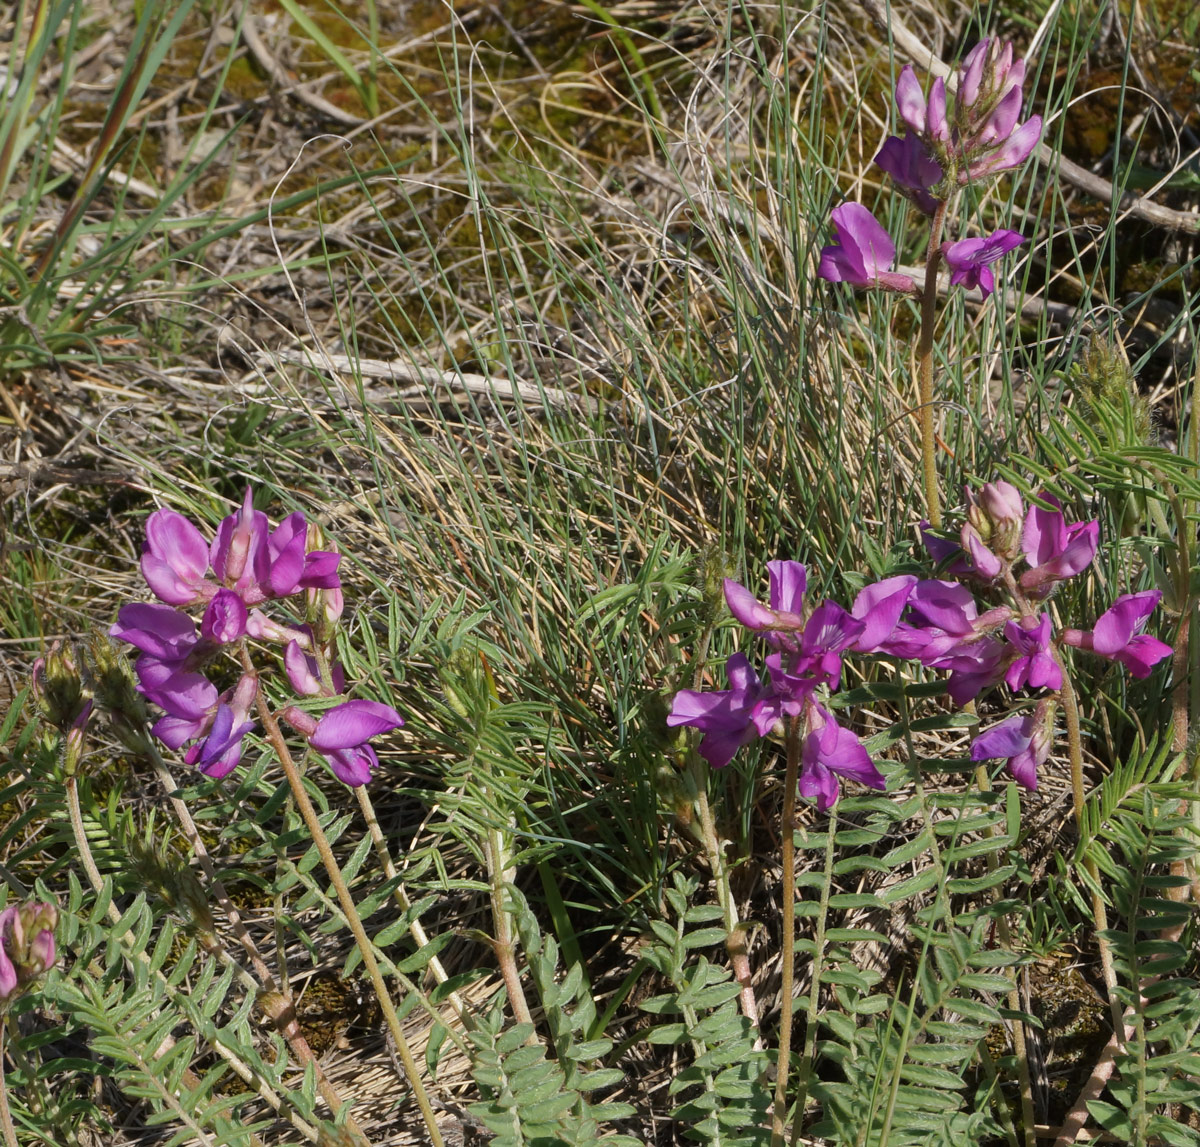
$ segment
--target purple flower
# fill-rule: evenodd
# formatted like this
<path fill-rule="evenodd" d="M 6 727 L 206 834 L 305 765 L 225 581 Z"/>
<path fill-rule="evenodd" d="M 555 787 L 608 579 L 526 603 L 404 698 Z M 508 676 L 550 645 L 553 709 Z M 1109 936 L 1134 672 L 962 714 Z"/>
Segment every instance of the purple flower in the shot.
<path fill-rule="evenodd" d="M 938 77 L 933 83 L 927 100 L 912 65 L 905 65 L 898 78 L 895 93 L 898 112 L 909 129 L 920 139 L 949 142 L 950 133 L 947 117 L 946 89 L 944 79 Z"/>
<path fill-rule="evenodd" d="M 281 714 L 292 726 L 307 737 L 310 745 L 325 757 L 336 777 L 351 787 L 366 785 L 378 763 L 375 751 L 366 743 L 370 738 L 403 726 L 404 720 L 391 706 L 367 700 L 356 700 L 343 703 L 325 712 L 318 720 L 294 707 L 288 707 Z"/>
<path fill-rule="evenodd" d="M 265 514 L 254 509 L 252 490 L 247 486 L 242 507 L 238 512 L 223 519 L 219 525 L 210 550 L 211 565 L 219 581 L 236 592 L 248 606 L 257 604 L 272 596 L 268 588 L 271 562 L 268 521 Z"/>
<path fill-rule="evenodd" d="M 889 270 L 895 260 L 895 247 L 887 232 L 866 208 L 856 203 L 845 203 L 831 212 L 839 243 L 822 248 L 818 275 L 832 282 L 846 282 L 859 287 L 878 287 L 915 294 L 917 289 L 912 278 Z"/>
<path fill-rule="evenodd" d="M 302 696 L 331 695 L 321 678 L 317 658 L 306 654 L 298 641 L 292 639 L 286 646 L 284 656 L 285 671 L 292 686 L 296 693 Z M 334 663 L 329 667 L 334 693 L 341 693 L 345 687 L 344 671 L 339 664 Z"/>
<path fill-rule="evenodd" d="M 218 590 L 206 607 L 201 626 L 201 635 L 203 639 L 216 645 L 228 644 L 239 639 L 246 634 L 247 628 L 248 612 L 245 604 L 237 594 L 230 590 L 223 588 Z"/>
<path fill-rule="evenodd" d="M 1009 771 L 1018 784 L 1033 792 L 1037 787 L 1037 769 L 1048 758 L 1053 724 L 1053 705 L 1043 700 L 1031 713 L 1015 715 L 988 730 L 975 739 L 971 748 L 971 760 L 978 761 L 1006 757 Z"/>
<path fill-rule="evenodd" d="M 1040 619 L 1026 617 L 1008 622 L 1005 626 L 1005 636 L 1018 655 L 1005 673 L 1005 681 L 1014 693 L 1027 686 L 1032 689 L 1045 688 L 1056 691 L 1062 688 L 1062 672 L 1049 650 L 1052 625 L 1050 616 L 1043 614 Z"/>
<path fill-rule="evenodd" d="M 1053 496 L 1042 492 L 1039 499 L 1055 508 L 1047 509 L 1035 504 L 1031 506 L 1026 517 L 1021 543 L 1029 568 L 1020 575 L 1020 587 L 1032 596 L 1044 597 L 1056 582 L 1075 576 L 1089 566 L 1095 556 L 1099 537 L 1099 522 L 1095 521 L 1066 524 L 1058 502 Z"/>
<path fill-rule="evenodd" d="M 968 555 L 971 571 L 985 581 L 991 581 L 999 576 L 1003 568 L 1002 560 L 984 543 L 977 528 L 968 520 L 963 525 L 960 536 L 963 551 Z"/>
<path fill-rule="evenodd" d="M 989 266 L 1026 241 L 1019 233 L 1002 229 L 987 237 L 966 239 L 955 243 L 943 244 L 942 252 L 951 271 L 951 285 L 962 285 L 968 289 L 978 287 L 985 300 L 995 289 L 995 278 Z"/>
<path fill-rule="evenodd" d="M 947 681 L 948 694 L 956 705 L 962 706 L 975 699 L 985 689 L 997 684 L 1003 677 L 1007 651 L 1003 643 L 990 636 L 969 640 L 959 641 L 941 656 L 925 662 L 933 668 L 949 671 L 950 675 Z"/>
<path fill-rule="evenodd" d="M 944 171 L 933 157 L 924 143 L 916 135 L 906 135 L 902 137 L 891 136 L 885 141 L 875 159 L 875 163 L 892 178 L 895 184 L 925 213 L 931 215 L 935 212 L 939 201 L 931 192 L 944 178 Z"/>
<path fill-rule="evenodd" d="M 864 628 L 852 645 L 854 650 L 863 653 L 875 652 L 888 642 L 893 635 L 913 589 L 918 579 L 911 575 L 899 575 L 874 583 L 863 588 L 856 597 L 851 610 L 853 617 L 863 622 Z"/>
<path fill-rule="evenodd" d="M 162 601 L 172 605 L 187 605 L 210 598 L 218 587 L 206 577 L 209 567 L 209 547 L 197 528 L 185 516 L 164 507 L 151 514 L 147 520 L 141 567 L 143 575 L 152 592 Z"/>
<path fill-rule="evenodd" d="M 240 763 L 241 739 L 254 727 L 248 716 L 257 694 L 257 677 L 252 674 L 243 674 L 228 701 L 219 703 L 209 719 L 206 735 L 191 746 L 185 755 L 185 762 L 198 766 L 206 775 L 216 779 L 225 777 Z"/>
<path fill-rule="evenodd" d="M 109 635 L 125 642 L 159 661 L 178 665 L 183 663 L 192 652 L 197 643 L 195 622 L 180 610 L 165 605 L 150 603 L 132 603 L 121 607 L 118 613 L 118 620 L 109 629 Z"/>
<path fill-rule="evenodd" d="M 812 703 L 808 706 L 806 717 L 808 731 L 801 748 L 801 769 L 799 779 L 799 793 L 805 797 L 815 797 L 819 810 L 826 811 L 835 804 L 839 796 L 838 776 L 847 777 L 878 790 L 886 788 L 886 782 L 855 735 L 839 726 L 831 714 L 819 705 Z"/>
<path fill-rule="evenodd" d="M 337 573 L 341 555 L 336 553 L 316 550 L 306 553 L 306 541 L 308 530 L 304 514 L 298 511 L 287 517 L 271 534 L 268 540 L 269 568 L 268 579 L 273 597 L 285 597 L 304 589 L 336 589 L 341 585 Z"/>
<path fill-rule="evenodd" d="M 725 767 L 741 747 L 757 736 L 765 736 L 782 716 L 782 702 L 769 686 L 762 683 L 744 655 L 739 653 L 731 656 L 726 663 L 726 673 L 732 688 L 726 691 L 703 692 L 683 690 L 676 694 L 667 723 L 671 727 L 684 725 L 693 727 L 704 733 L 697 751 L 714 767 Z"/>
<path fill-rule="evenodd" d="M 774 561 L 768 563 L 769 583 L 769 604 L 765 607 L 743 586 L 730 578 L 724 580 L 724 592 L 727 604 L 736 619 L 746 628 L 756 631 L 766 631 L 767 639 L 776 644 L 780 631 L 798 631 L 804 627 L 803 600 L 807 585 L 806 570 L 803 564 L 792 561 Z"/>
<path fill-rule="evenodd" d="M 1041 117 L 1035 115 L 1011 133 L 1001 144 L 969 164 L 965 172 L 960 172 L 959 182 L 964 183 L 971 179 L 978 179 L 1017 167 L 1031 155 L 1041 138 L 1043 123 Z"/>
<path fill-rule="evenodd" d="M 1090 633 L 1071 629 L 1065 630 L 1062 636 L 1063 643 L 1091 651 L 1102 657 L 1122 663 L 1137 678 L 1146 678 L 1157 663 L 1172 654 L 1172 648 L 1156 638 L 1140 632 L 1162 596 L 1157 589 L 1133 594 L 1121 595 L 1099 619 Z"/>

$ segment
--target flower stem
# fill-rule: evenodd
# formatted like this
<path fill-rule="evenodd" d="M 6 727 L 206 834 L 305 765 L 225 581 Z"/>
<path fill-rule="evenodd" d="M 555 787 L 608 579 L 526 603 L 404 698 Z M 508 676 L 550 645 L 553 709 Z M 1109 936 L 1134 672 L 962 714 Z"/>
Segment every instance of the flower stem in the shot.
<path fill-rule="evenodd" d="M 328 840 L 274 715 L 260 692 L 255 700 L 258 716 L 287 778 L 301 816 L 312 838 L 358 946 L 363 965 L 375 991 L 409 1083 L 434 1147 L 445 1147 L 428 1095 L 421 1080 L 419 1070 L 405 1037 L 388 988 L 384 981 L 369 938 Z M 243 659 L 247 672 L 253 671 L 248 656 L 243 650 Z"/>
<path fill-rule="evenodd" d="M 801 1131 L 814 1058 L 818 1023 L 819 997 L 826 939 L 826 928 L 831 890 L 837 817 L 836 806 L 829 812 L 824 869 L 824 882 L 821 890 L 819 911 L 816 922 L 811 969 L 811 981 L 805 1021 L 805 1042 L 798 1071 L 796 1117 L 791 1138 L 792 1147 L 796 1145 Z"/>
<path fill-rule="evenodd" d="M 1086 846 L 1088 842 L 1084 841 L 1083 811 L 1085 802 L 1080 718 L 1077 700 L 1070 677 L 1063 666 L 1061 695 L 1067 732 L 1072 784 L 1073 807 L 1085 870 L 1089 877 L 1094 918 L 1097 931 L 1097 941 L 1108 1000 L 1113 1021 L 1113 1032 L 1123 1034 L 1125 1030 L 1122 1007 L 1116 993 L 1117 981 L 1111 950 L 1103 934 L 1108 928 L 1106 906 L 1100 890 L 1100 880 L 1097 867 Z"/>
<path fill-rule="evenodd" d="M 787 762 L 781 822 L 781 842 L 783 873 L 781 1010 L 779 1026 L 776 1082 L 772 1120 L 771 1147 L 781 1147 L 784 1141 L 787 1109 L 786 1091 L 791 1052 L 795 948 L 795 909 L 796 887 L 794 826 L 801 751 L 800 719 L 798 715 L 789 721 L 787 732 Z"/>
<path fill-rule="evenodd" d="M 941 528 L 942 518 L 935 449 L 936 445 L 933 382 L 933 355 L 938 291 L 937 284 L 937 272 L 941 257 L 940 243 L 947 210 L 947 201 L 939 201 L 932 220 L 929 244 L 927 249 L 925 281 L 921 297 L 921 318 L 918 348 L 918 390 L 924 488 L 927 514 L 931 526 L 936 529 Z"/>
<path fill-rule="evenodd" d="M 7 1034 L 8 1016 L 0 1018 L 0 1130 L 2 1130 L 5 1147 L 18 1147 L 15 1128 L 8 1102 L 6 1081 L 4 1073 L 4 1058 L 6 1053 L 5 1038 Z"/>

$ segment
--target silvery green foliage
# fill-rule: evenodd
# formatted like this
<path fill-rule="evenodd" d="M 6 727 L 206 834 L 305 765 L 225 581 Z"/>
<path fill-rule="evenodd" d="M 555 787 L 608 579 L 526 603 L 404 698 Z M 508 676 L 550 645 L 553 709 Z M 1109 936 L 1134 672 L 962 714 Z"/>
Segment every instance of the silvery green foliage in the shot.
<path fill-rule="evenodd" d="M 602 1141 L 615 1147 L 639 1147 L 638 1139 L 611 1132 L 605 1125 L 633 1116 L 634 1108 L 624 1102 L 593 1102 L 591 1094 L 620 1083 L 625 1075 L 618 1069 L 593 1066 L 614 1049 L 612 1039 L 586 1037 L 598 1018 L 581 963 L 575 963 L 561 980 L 557 979 L 559 947 L 551 937 L 543 940 L 535 918 L 519 893 L 513 890 L 518 928 L 543 1011 L 547 1040 L 544 1044 L 532 1024 L 517 1024 L 505 1030 L 503 1004 L 498 1002 L 468 1035 L 473 1049 L 472 1073 L 484 1098 L 469 1109 L 493 1134 L 492 1147 L 512 1147 L 548 1143 L 584 1147 Z"/>
<path fill-rule="evenodd" d="M 1194 929 L 1195 906 L 1172 899 L 1170 890 L 1185 886 L 1189 878 L 1180 869 L 1198 855 L 1196 835 L 1188 804 L 1189 784 L 1172 780 L 1182 759 L 1154 745 L 1112 771 L 1092 805 L 1077 858 L 1086 854 L 1096 862 L 1117 915 L 1107 933 L 1118 978 L 1117 993 L 1129 1037 L 1115 1060 L 1116 1073 L 1102 1097 L 1088 1103 L 1090 1117 L 1119 1142 L 1158 1141 L 1190 1147 L 1200 1144 L 1200 1135 L 1190 1125 L 1200 1108 L 1200 989 L 1187 930 Z"/>
<path fill-rule="evenodd" d="M 693 905 L 697 882 L 676 874 L 673 887 L 664 893 L 676 922 L 651 921 L 655 939 L 641 954 L 671 986 L 672 990 L 642 1002 L 639 1006 L 657 1020 L 645 1036 L 651 1045 L 679 1047 L 687 1065 L 672 1078 L 669 1093 L 682 1101 L 671 1113 L 689 1138 L 720 1147 L 757 1147 L 768 1142 L 772 1085 L 767 1076 L 772 1059 L 759 1045 L 756 1031 L 737 1005 L 740 987 L 727 968 L 696 955 L 697 950 L 724 944 L 727 936 L 723 926 L 703 926 L 720 920 L 722 910 L 714 905 Z"/>

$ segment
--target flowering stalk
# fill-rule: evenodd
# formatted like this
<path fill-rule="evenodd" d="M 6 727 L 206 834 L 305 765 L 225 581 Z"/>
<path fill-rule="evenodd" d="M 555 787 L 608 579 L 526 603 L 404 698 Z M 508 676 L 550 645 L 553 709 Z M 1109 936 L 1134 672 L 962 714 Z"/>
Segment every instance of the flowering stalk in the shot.
<path fill-rule="evenodd" d="M 357 944 L 364 968 L 371 982 L 427 1129 L 434 1147 L 445 1147 L 417 1066 L 400 1023 L 387 986 L 382 977 L 371 943 L 308 793 L 275 717 L 260 693 L 256 699 L 258 717 L 283 769 L 299 811 L 311 836 Z M 248 653 L 243 649 L 243 664 L 247 672 L 254 670 Z"/>
<path fill-rule="evenodd" d="M 920 300 L 920 327 L 917 368 L 923 483 L 928 519 L 938 529 L 942 518 L 936 468 L 933 381 L 933 351 L 937 304 L 937 272 L 943 256 L 951 271 L 950 284 L 979 289 L 984 299 L 996 288 L 991 265 L 1025 241 L 1018 233 L 1001 229 L 988 236 L 966 238 L 954 243 L 941 242 L 949 201 L 960 186 L 997 175 L 1024 162 L 1035 148 L 1043 130 L 1040 116 L 1018 124 L 1026 62 L 1013 60 L 1013 45 L 985 39 L 963 58 L 954 103 L 948 103 L 945 80 L 936 78 L 926 96 L 911 65 L 902 69 L 894 91 L 897 110 L 905 134 L 887 138 L 874 160 L 891 178 L 895 187 L 931 220 L 923 287 L 919 288 L 909 276 L 891 270 L 896 248 L 889 235 L 864 206 L 845 203 L 831 213 L 838 242 L 823 248 L 817 275 L 830 281 L 912 295 Z"/>
<path fill-rule="evenodd" d="M 815 1056 L 822 969 L 825 949 L 827 921 L 832 884 L 837 815 L 836 807 L 830 810 L 826 831 L 826 845 L 824 863 L 824 876 L 814 934 L 809 996 L 806 1009 L 804 1046 L 798 1071 L 796 1117 L 791 1138 L 792 1147 L 796 1144 L 803 1125 L 809 1084 Z"/>
<path fill-rule="evenodd" d="M 947 201 L 938 201 L 931 223 L 930 237 L 927 251 L 925 280 L 921 298 L 921 317 L 918 350 L 918 384 L 922 453 L 922 462 L 926 509 L 931 524 L 936 530 L 941 527 L 942 516 L 936 458 L 934 391 L 933 386 L 933 357 L 937 299 L 937 272 L 941 254 L 940 243 L 947 210 Z"/>
<path fill-rule="evenodd" d="M 795 922 L 796 877 L 795 864 L 795 817 L 801 754 L 800 719 L 797 715 L 789 721 L 787 735 L 787 763 L 781 819 L 781 855 L 783 870 L 781 1005 L 777 1048 L 776 1083 L 773 1106 L 771 1137 L 771 1147 L 782 1147 L 786 1131 L 787 1085 L 791 1056 L 791 1038 L 794 1003 Z M 798 1121 L 803 1113 L 797 1112 Z"/>
<path fill-rule="evenodd" d="M 1111 950 L 1105 935 L 1108 929 L 1107 911 L 1102 893 L 1098 869 L 1089 852 L 1083 848 L 1083 863 L 1090 879 L 1090 889 L 1102 970 L 1113 1024 L 1114 1035 L 1125 1032 L 1123 1010 L 1117 992 L 1117 979 Z M 1082 820 L 1085 800 L 1083 770 L 1081 730 L 1077 700 L 1069 675 L 1064 672 L 1061 693 L 1067 734 L 1072 786 L 1073 810 L 1081 845 L 1085 845 Z"/>

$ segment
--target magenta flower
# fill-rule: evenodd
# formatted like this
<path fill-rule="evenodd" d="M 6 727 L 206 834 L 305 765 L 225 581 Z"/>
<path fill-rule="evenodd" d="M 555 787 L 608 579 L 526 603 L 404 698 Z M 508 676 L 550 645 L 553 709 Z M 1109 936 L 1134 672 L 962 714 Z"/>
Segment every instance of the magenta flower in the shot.
<path fill-rule="evenodd" d="M 726 674 L 732 686 L 731 690 L 705 692 L 682 690 L 676 694 L 666 724 L 671 727 L 686 725 L 700 730 L 703 734 L 697 751 L 714 767 L 725 767 L 741 747 L 754 739 L 768 734 L 782 716 L 782 701 L 769 686 L 761 682 L 745 655 L 737 653 L 726 661 Z"/>
<path fill-rule="evenodd" d="M 377 756 L 367 741 L 374 736 L 399 728 L 404 724 L 403 718 L 390 706 L 369 700 L 353 700 L 329 709 L 318 720 L 291 705 L 280 714 L 296 729 L 307 737 L 310 745 L 325 757 L 332 771 L 339 780 L 352 787 L 366 785 L 378 763 Z"/>
<path fill-rule="evenodd" d="M 844 204 L 832 211 L 832 219 L 839 243 L 823 247 L 818 272 L 819 276 L 833 282 L 846 282 L 859 287 L 878 287 L 915 294 L 917 289 L 912 278 L 889 270 L 895 259 L 895 246 L 887 232 L 864 206 L 853 202 Z"/>
<path fill-rule="evenodd" d="M 1041 117 L 1035 115 L 1017 128 L 998 145 L 968 164 L 965 172 L 960 172 L 959 183 L 990 176 L 1019 166 L 1032 154 L 1041 138 L 1043 123 Z"/>
<path fill-rule="evenodd" d="M 978 761 L 1006 757 L 1008 770 L 1018 784 L 1031 791 L 1037 790 L 1037 769 L 1048 758 L 1052 731 L 1052 706 L 1044 700 L 1032 712 L 1011 717 L 983 733 L 971 745 L 971 760 Z"/>
<path fill-rule="evenodd" d="M 284 659 L 285 670 L 291 685 L 298 695 L 303 696 L 329 695 L 329 691 L 321 679 L 317 657 L 306 654 L 299 641 L 290 640 L 285 648 Z M 330 664 L 330 672 L 334 693 L 341 693 L 345 687 L 344 671 L 338 663 Z"/>
<path fill-rule="evenodd" d="M 239 639 L 246 634 L 247 628 L 248 612 L 245 604 L 237 594 L 230 590 L 221 587 L 207 605 L 202 619 L 200 632 L 203 639 L 215 645 L 228 644 Z"/>
<path fill-rule="evenodd" d="M 846 777 L 878 790 L 886 788 L 885 778 L 879 773 L 862 744 L 854 734 L 840 727 L 830 713 L 819 705 L 813 703 L 808 706 L 806 716 L 808 732 L 802 744 L 799 789 L 801 796 L 816 798 L 818 808 L 823 811 L 833 807 L 839 796 L 838 776 Z"/>
<path fill-rule="evenodd" d="M 1075 576 L 1090 565 L 1096 553 L 1099 537 L 1099 522 L 1095 521 L 1066 524 L 1057 499 L 1043 492 L 1039 499 L 1055 508 L 1048 510 L 1034 503 L 1027 513 L 1021 541 L 1022 549 L 1030 567 L 1020 575 L 1020 587 L 1032 596 L 1044 597 L 1056 582 Z"/>
<path fill-rule="evenodd" d="M 120 607 L 117 621 L 109 629 L 109 635 L 123 641 L 159 661 L 179 665 L 187 659 L 197 644 L 195 621 L 178 609 L 154 603 L 132 603 Z"/>
<path fill-rule="evenodd" d="M 907 134 L 902 137 L 892 136 L 885 141 L 874 161 L 912 201 L 926 214 L 932 215 L 936 210 L 939 201 L 932 193 L 932 189 L 943 181 L 945 174 L 924 143 L 915 135 Z"/>
<path fill-rule="evenodd" d="M 851 611 L 853 617 L 863 622 L 864 628 L 851 646 L 856 652 L 869 653 L 879 650 L 891 639 L 918 579 L 911 575 L 899 575 L 869 585 L 863 588 L 856 597 Z"/>
<path fill-rule="evenodd" d="M 768 605 L 764 606 L 741 584 L 731 579 L 724 580 L 724 595 L 730 611 L 743 626 L 754 631 L 765 631 L 768 640 L 776 644 L 782 632 L 802 630 L 804 626 L 803 600 L 807 585 L 806 570 L 802 563 L 791 561 L 773 561 L 768 563 L 769 583 Z"/>
<path fill-rule="evenodd" d="M 172 605 L 187 605 L 209 599 L 218 587 L 206 577 L 209 567 L 209 547 L 197 528 L 185 516 L 164 507 L 151 514 L 147 520 L 141 567 L 143 575 L 152 592 L 162 601 Z"/>
<path fill-rule="evenodd" d="M 249 711 L 256 698 L 258 685 L 257 677 L 252 674 L 243 674 L 228 701 L 219 703 L 208 719 L 206 735 L 189 748 L 184 758 L 187 763 L 197 765 L 207 776 L 217 779 L 225 777 L 240 763 L 242 738 L 253 728 L 253 722 L 249 720 Z"/>
<path fill-rule="evenodd" d="M 895 90 L 897 109 L 908 128 L 920 139 L 948 143 L 951 137 L 947 116 L 946 86 L 941 76 L 934 80 L 927 99 L 911 65 L 906 65 L 902 68 Z"/>
<path fill-rule="evenodd" d="M 1062 635 L 1063 643 L 1093 652 L 1102 657 L 1122 663 L 1137 678 L 1147 678 L 1155 665 L 1173 653 L 1171 646 L 1141 631 L 1163 595 L 1157 589 L 1133 594 L 1121 595 L 1097 621 L 1091 633 L 1067 628 Z"/>
<path fill-rule="evenodd" d="M 989 236 L 981 238 L 971 238 L 952 243 L 943 244 L 942 252 L 951 271 L 951 285 L 962 285 L 968 289 L 978 287 L 985 300 L 995 289 L 995 278 L 989 266 L 1025 241 L 1021 235 L 1012 231 L 1001 229 Z"/>
<path fill-rule="evenodd" d="M 1050 616 L 1043 614 L 1040 619 L 1027 617 L 1007 622 L 1003 633 L 1018 655 L 1005 673 L 1005 681 L 1014 692 L 1026 687 L 1033 689 L 1044 688 L 1056 691 L 1062 687 L 1062 672 L 1050 651 L 1052 625 Z"/>

